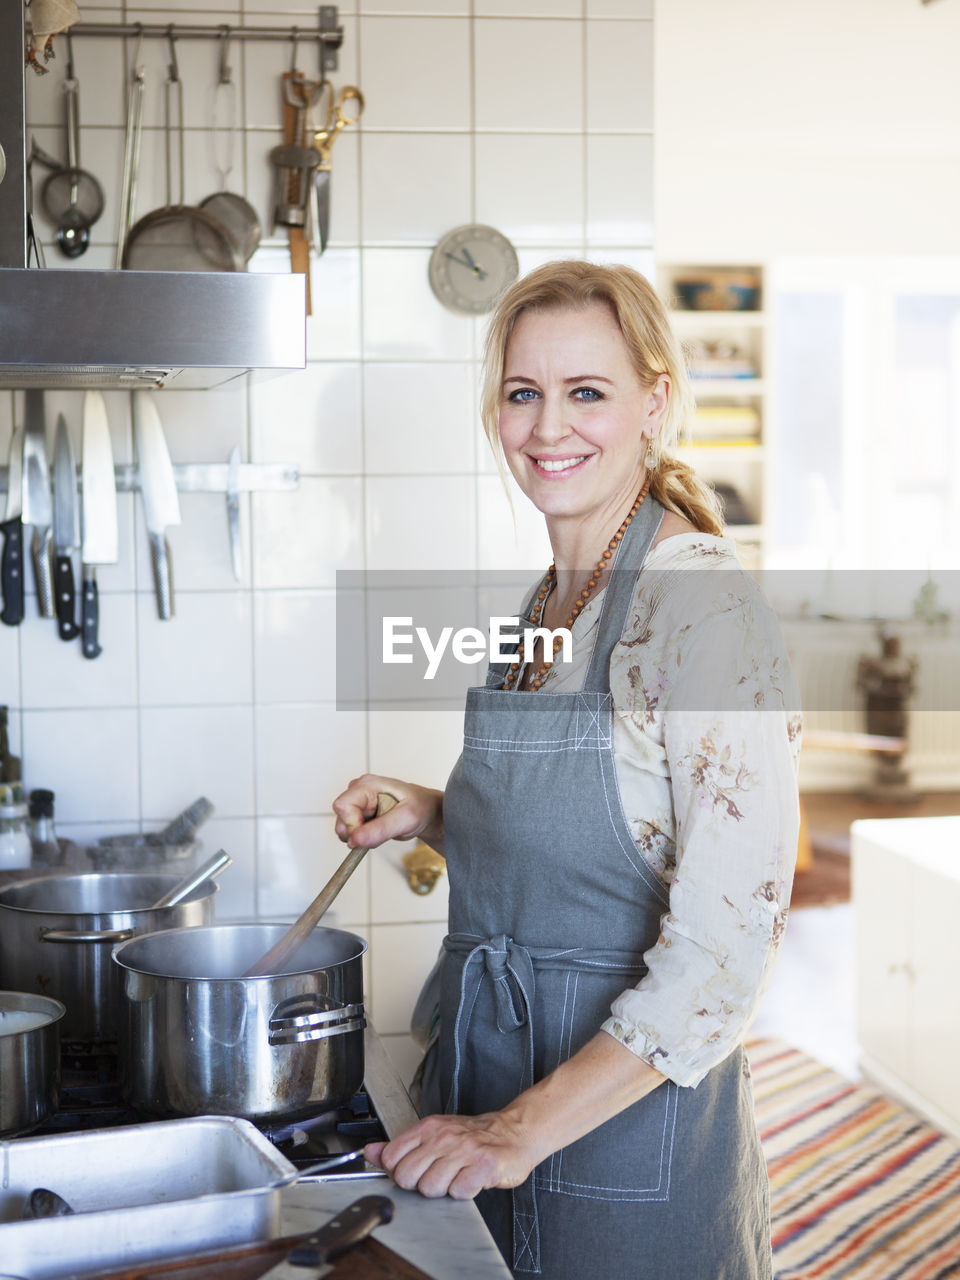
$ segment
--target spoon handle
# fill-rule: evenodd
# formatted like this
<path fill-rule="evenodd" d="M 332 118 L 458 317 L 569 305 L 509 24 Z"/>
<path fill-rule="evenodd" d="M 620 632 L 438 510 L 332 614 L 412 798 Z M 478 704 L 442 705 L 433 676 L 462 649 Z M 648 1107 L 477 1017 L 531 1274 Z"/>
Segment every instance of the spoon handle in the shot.
<path fill-rule="evenodd" d="M 321 891 L 300 916 L 271 948 L 240 976 L 244 978 L 271 976 L 283 968 L 316 926 L 361 862 L 368 850 L 364 847 L 351 849 Z M 379 793 L 376 817 L 382 816 L 398 802 L 390 793 Z"/>
<path fill-rule="evenodd" d="M 232 863 L 232 857 L 222 849 L 197 868 L 192 874 L 175 885 L 152 906 L 155 909 L 177 905 L 196 888 L 211 878 L 219 871 Z"/>

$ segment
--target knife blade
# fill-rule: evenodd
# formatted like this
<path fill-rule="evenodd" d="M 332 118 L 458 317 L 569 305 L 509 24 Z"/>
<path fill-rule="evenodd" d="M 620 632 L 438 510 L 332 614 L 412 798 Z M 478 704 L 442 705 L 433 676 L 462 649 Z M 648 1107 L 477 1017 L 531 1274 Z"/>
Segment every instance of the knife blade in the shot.
<path fill-rule="evenodd" d="M 165 535 L 165 528 L 181 522 L 175 478 L 160 419 L 153 396 L 145 392 L 134 392 L 133 396 L 134 406 L 134 432 L 136 440 L 140 487 L 150 545 L 159 618 L 167 621 L 174 613 L 172 574 L 168 544 Z"/>
<path fill-rule="evenodd" d="M 8 482 L 5 518 L 0 528 L 4 536 L 3 550 L 0 559 L 0 583 L 3 595 L 3 609 L 0 615 L 0 621 L 8 625 L 17 625 L 23 620 L 24 604 L 21 507 L 22 507 L 22 428 L 16 428 L 12 431 L 8 464 Z"/>
<path fill-rule="evenodd" d="M 81 619 L 82 623 L 82 647 L 85 658 L 95 658 L 102 650 L 99 641 L 99 604 L 95 565 L 117 562 L 118 554 L 117 510 L 113 457 L 105 402 L 100 391 L 90 390 L 84 394 L 81 457 L 82 509 L 82 552 L 83 579 Z"/>
<path fill-rule="evenodd" d="M 294 1247 L 285 1259 L 266 1272 L 262 1280 L 320 1280 L 332 1270 L 332 1261 L 363 1241 L 379 1226 L 390 1222 L 394 1214 L 394 1204 L 389 1198 L 382 1196 L 366 1196 L 352 1203 L 311 1236 Z"/>
<path fill-rule="evenodd" d="M 331 166 L 328 149 L 325 154 L 321 152 L 321 160 L 314 170 L 313 181 L 313 214 L 317 235 L 319 253 L 323 254 L 329 238 Z"/>
<path fill-rule="evenodd" d="M 33 528 L 32 554 L 39 612 L 44 617 L 55 617 L 51 565 L 52 513 L 49 466 L 46 451 L 46 435 L 43 390 L 28 388 L 25 392 L 25 431 L 23 443 L 22 508 L 21 522 Z"/>
<path fill-rule="evenodd" d="M 235 446 L 229 455 L 226 491 L 226 499 L 232 566 L 235 579 L 240 582 L 242 575 L 241 550 L 239 520 L 240 454 L 239 446 Z"/>
<path fill-rule="evenodd" d="M 64 416 L 58 416 L 55 440 L 53 473 L 53 523 L 55 604 L 60 638 L 66 641 L 75 639 L 80 629 L 75 620 L 75 583 L 71 552 L 80 546 L 80 526 L 75 455 Z"/>

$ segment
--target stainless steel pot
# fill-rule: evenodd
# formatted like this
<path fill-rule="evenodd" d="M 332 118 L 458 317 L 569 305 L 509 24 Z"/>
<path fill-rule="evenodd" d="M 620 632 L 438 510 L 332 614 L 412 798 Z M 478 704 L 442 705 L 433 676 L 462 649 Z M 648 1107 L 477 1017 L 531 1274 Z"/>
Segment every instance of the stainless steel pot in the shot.
<path fill-rule="evenodd" d="M 366 941 L 342 930 L 317 928 L 294 958 L 296 971 L 268 977 L 237 977 L 281 937 L 288 927 L 281 924 L 238 924 L 166 931 L 133 939 L 114 948 L 114 961 L 125 973 L 124 991 L 129 1013 L 120 1050 L 125 1097 L 136 1110 L 159 1116 L 230 1114 L 258 1121 L 290 1120 L 345 1104 L 363 1084 L 363 959 Z"/>
<path fill-rule="evenodd" d="M 63 1004 L 51 998 L 16 991 L 0 991 L 0 1137 L 27 1132 L 41 1123 L 56 1110 L 59 1098 L 59 1024 L 66 1012 Z"/>
<path fill-rule="evenodd" d="M 167 928 L 208 924 L 213 917 L 214 882 L 200 887 L 178 906 L 156 909 L 151 906 L 182 878 L 173 874 L 97 873 L 73 875 L 55 875 L 25 880 L 0 888 L 0 983 L 10 988 L 51 996 L 62 1001 L 67 1011 L 60 1030 L 61 1039 L 92 1047 L 116 1042 L 119 1022 L 124 1012 L 121 977 L 111 959 L 111 946 L 132 936 Z"/>

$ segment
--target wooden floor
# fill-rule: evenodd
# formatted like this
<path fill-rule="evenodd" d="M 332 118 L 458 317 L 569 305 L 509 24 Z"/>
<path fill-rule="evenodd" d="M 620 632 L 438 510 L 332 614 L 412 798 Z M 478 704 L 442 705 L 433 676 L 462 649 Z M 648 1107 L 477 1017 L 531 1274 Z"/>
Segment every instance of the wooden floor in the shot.
<path fill-rule="evenodd" d="M 937 791 L 928 793 L 912 804 L 882 804 L 867 800 L 857 793 L 833 792 L 803 792 L 802 800 L 813 847 L 813 867 L 795 877 L 792 907 L 832 905 L 850 900 L 850 824 L 857 819 L 923 817 L 960 814 L 960 791 Z"/>

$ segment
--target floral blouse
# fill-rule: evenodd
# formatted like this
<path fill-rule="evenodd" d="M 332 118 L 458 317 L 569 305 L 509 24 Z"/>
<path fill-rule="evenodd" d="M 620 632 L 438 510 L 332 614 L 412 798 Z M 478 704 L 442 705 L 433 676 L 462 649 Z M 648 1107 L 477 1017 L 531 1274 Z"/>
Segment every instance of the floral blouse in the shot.
<path fill-rule="evenodd" d="M 657 943 L 645 953 L 647 975 L 615 1000 L 603 1029 L 677 1084 L 694 1086 L 739 1043 L 766 988 L 784 929 L 797 848 L 799 813 L 796 773 L 800 742 L 799 703 L 775 618 L 754 581 L 739 565 L 732 540 L 698 533 L 666 537 L 645 559 L 629 620 L 610 662 L 610 685 L 615 709 L 614 755 L 623 808 L 640 852 L 668 888 L 669 902 Z M 581 688 L 604 596 L 601 590 L 573 625 L 573 661 L 555 665 L 545 683 L 548 692 Z"/>

